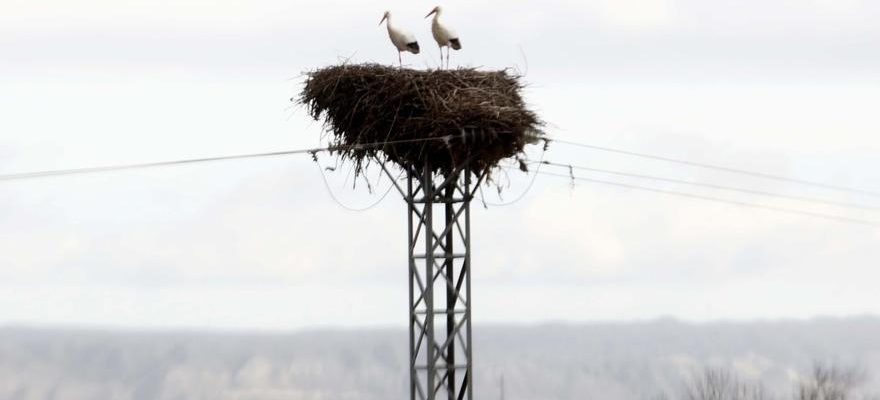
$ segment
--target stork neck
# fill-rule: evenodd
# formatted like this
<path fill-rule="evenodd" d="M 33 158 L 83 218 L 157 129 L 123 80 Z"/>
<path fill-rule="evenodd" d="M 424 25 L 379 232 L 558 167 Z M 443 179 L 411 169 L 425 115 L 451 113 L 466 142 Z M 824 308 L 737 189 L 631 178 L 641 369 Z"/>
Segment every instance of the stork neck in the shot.
<path fill-rule="evenodd" d="M 391 16 L 389 15 L 386 19 L 386 26 L 389 32 L 390 32 L 393 30 L 394 30 Z"/>

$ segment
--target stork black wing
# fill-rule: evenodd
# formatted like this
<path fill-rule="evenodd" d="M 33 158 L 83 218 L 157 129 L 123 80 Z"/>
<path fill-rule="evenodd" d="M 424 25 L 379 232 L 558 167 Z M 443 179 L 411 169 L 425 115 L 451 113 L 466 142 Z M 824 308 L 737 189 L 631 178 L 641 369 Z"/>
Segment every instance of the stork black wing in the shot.
<path fill-rule="evenodd" d="M 456 50 L 460 50 L 461 49 L 461 45 L 459 40 L 458 38 L 454 38 L 449 41 L 452 48 L 452 49 Z"/>

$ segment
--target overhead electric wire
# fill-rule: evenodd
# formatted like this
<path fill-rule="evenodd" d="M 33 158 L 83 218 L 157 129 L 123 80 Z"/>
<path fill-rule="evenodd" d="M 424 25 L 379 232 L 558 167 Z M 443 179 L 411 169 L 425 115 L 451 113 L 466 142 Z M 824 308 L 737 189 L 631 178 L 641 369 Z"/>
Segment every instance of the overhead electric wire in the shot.
<path fill-rule="evenodd" d="M 52 170 L 0 175 L 0 181 L 20 180 L 67 175 L 99 173 L 116 171 L 191 164 L 220 161 L 279 156 L 298 154 L 313 154 L 318 152 L 377 147 L 398 144 L 437 140 L 447 141 L 455 137 L 455 134 L 446 136 L 412 139 L 408 139 L 343 146 L 331 146 L 318 148 L 304 149 L 233 155 L 164 161 L 116 165 Z"/>
<path fill-rule="evenodd" d="M 221 161 L 300 154 L 314 154 L 319 152 L 378 147 L 396 144 L 436 140 L 449 141 L 457 135 L 448 135 L 440 137 L 409 139 L 341 146 L 332 146 L 315 148 L 185 159 L 166 161 L 40 171 L 0 175 L 0 181 L 7 181 L 80 174 L 86 174 Z M 680 196 L 768 210 L 834 220 L 878 226 L 879 222 L 847 217 L 725 199 L 701 195 L 616 182 L 540 171 L 540 165 L 533 176 L 527 189 L 516 199 L 504 205 L 516 203 L 531 189 L 537 174 L 561 177 L 577 180 Z M 839 186 L 787 177 L 673 158 L 546 137 L 541 137 L 548 141 L 586 148 L 722 171 L 743 174 L 763 178 L 862 194 L 880 197 L 880 193 L 856 188 Z M 879 209 L 875 207 L 806 197 L 759 191 L 750 189 L 740 188 L 617 171 L 605 170 L 543 161 L 539 164 L 562 166 L 591 171 L 698 186 L 807 201 L 856 208 Z M 345 208 L 356 209 L 348 207 L 339 202 Z M 379 201 L 387 195 L 387 191 Z"/>
<path fill-rule="evenodd" d="M 588 167 L 544 160 L 537 163 L 552 166 L 614 175 L 666 182 L 707 188 L 721 190 L 732 191 L 755 195 L 783 198 L 800 201 L 825 204 L 839 207 L 863 209 L 866 210 L 880 210 L 880 207 L 868 205 L 845 202 L 795 195 L 757 190 L 746 188 L 729 186 L 693 181 L 620 171 Z M 529 161 L 532 163 L 536 163 L 535 161 Z"/>
<path fill-rule="evenodd" d="M 336 195 L 330 186 L 325 173 L 324 169 L 316 159 L 316 163 L 321 175 L 323 183 L 328 193 L 337 205 L 346 210 L 354 212 L 361 212 L 369 210 L 373 208 L 383 201 L 392 190 L 394 187 L 394 182 L 389 183 L 388 189 L 374 202 L 366 206 L 360 207 L 356 207 L 350 206 L 342 202 Z"/>
<path fill-rule="evenodd" d="M 775 206 L 740 201 L 671 190 L 661 189 L 619 182 L 609 181 L 564 174 L 553 173 L 549 172 L 539 172 L 542 175 L 552 176 L 574 180 L 595 183 L 625 188 L 689 198 L 726 204 L 790 214 L 806 216 L 823 219 L 871 226 L 876 227 L 880 227 L 880 221 L 874 221 L 837 215 L 820 213 Z"/>
<path fill-rule="evenodd" d="M 714 170 L 740 174 L 766 179 L 794 183 L 802 185 L 818 187 L 831 190 L 850 192 L 869 196 L 880 197 L 880 192 L 829 184 L 761 172 L 691 161 L 682 159 L 627 150 L 607 147 L 552 138 L 547 138 L 548 141 L 579 147 L 595 150 L 615 153 L 667 162 Z"/>
<path fill-rule="evenodd" d="M 515 198 L 512 200 L 507 202 L 497 203 L 488 202 L 485 200 L 485 196 L 483 192 L 482 187 L 479 187 L 480 195 L 480 199 L 484 206 L 487 205 L 498 207 L 508 206 L 516 203 L 523 199 L 526 195 L 532 189 L 537 177 L 539 171 L 540 173 L 541 166 L 545 164 L 543 161 L 547 150 L 546 144 L 542 150 L 542 151 L 538 165 L 529 182 L 527 187 Z M 528 160 L 522 160 L 524 162 Z"/>

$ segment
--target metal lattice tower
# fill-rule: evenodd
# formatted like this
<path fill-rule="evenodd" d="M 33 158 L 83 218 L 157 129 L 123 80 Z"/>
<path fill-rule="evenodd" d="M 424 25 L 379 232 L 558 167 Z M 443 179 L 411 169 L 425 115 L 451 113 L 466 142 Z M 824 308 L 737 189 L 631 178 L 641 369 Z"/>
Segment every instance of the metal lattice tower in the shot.
<path fill-rule="evenodd" d="M 415 400 L 473 400 L 471 300 L 470 203 L 474 194 L 472 190 L 472 173 L 466 163 L 445 174 L 434 174 L 428 162 L 420 166 L 404 167 L 407 177 L 405 190 L 393 180 L 407 203 L 408 211 L 409 307 L 409 337 L 410 399 Z M 478 187 L 482 178 L 481 174 L 473 186 Z"/>

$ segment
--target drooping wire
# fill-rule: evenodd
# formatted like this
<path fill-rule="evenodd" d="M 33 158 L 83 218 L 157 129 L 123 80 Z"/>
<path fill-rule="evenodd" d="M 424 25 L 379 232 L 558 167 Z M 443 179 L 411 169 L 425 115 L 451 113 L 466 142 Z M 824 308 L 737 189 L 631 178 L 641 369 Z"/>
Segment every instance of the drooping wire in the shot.
<path fill-rule="evenodd" d="M 324 186 L 330 196 L 338 206 L 348 211 L 357 212 L 361 212 L 369 210 L 373 208 L 382 202 L 392 190 L 394 187 L 394 182 L 389 182 L 389 187 L 375 202 L 363 207 L 354 207 L 344 204 L 336 195 L 330 186 L 326 176 L 325 169 L 320 164 L 316 156 L 314 160 L 320 172 Z"/>
<path fill-rule="evenodd" d="M 561 174 L 541 171 L 541 175 L 553 176 L 567 179 L 601 184 L 637 190 L 646 191 L 663 194 L 732 205 L 750 208 L 761 209 L 782 213 L 798 215 L 849 223 L 880 227 L 880 221 L 874 221 L 837 215 L 820 213 L 775 206 L 746 202 L 690 193 L 649 187 L 618 182 L 581 177 L 569 174 Z"/>
<path fill-rule="evenodd" d="M 536 180 L 536 178 L 543 164 L 544 157 L 548 148 L 549 143 L 545 141 L 539 160 L 537 167 L 533 173 L 527 186 L 516 198 L 508 202 L 496 203 L 488 202 L 485 200 L 485 196 L 481 185 L 479 188 L 481 202 L 484 206 L 502 207 L 511 205 L 516 203 L 523 199 L 531 190 Z M 527 160 L 519 160 L 522 162 L 527 162 Z"/>
<path fill-rule="evenodd" d="M 754 171 L 740 169 L 692 161 L 664 156 L 626 150 L 576 142 L 562 139 L 546 138 L 552 142 L 590 149 L 661 161 L 726 172 L 751 176 L 766 179 L 794 183 L 802 185 L 811 186 L 832 190 L 856 193 L 869 196 L 880 197 L 880 192 L 873 191 L 850 187 L 841 186 L 789 177 Z"/>
<path fill-rule="evenodd" d="M 757 190 L 739 187 L 728 186 L 702 182 L 685 180 L 644 174 L 588 167 L 571 164 L 542 160 L 537 162 L 529 160 L 527 161 L 532 164 L 544 164 L 549 166 L 594 172 L 650 180 L 708 188 L 713 189 L 739 192 L 749 194 L 771 197 L 775 197 L 815 203 L 825 204 L 840 207 L 861 209 L 868 210 L 880 210 L 880 207 L 876 206 L 837 201 L 818 198 Z"/>
<path fill-rule="evenodd" d="M 181 165 L 209 162 L 290 155 L 299 154 L 315 154 L 319 152 L 371 148 L 397 144 L 439 140 L 446 141 L 451 140 L 455 135 L 447 135 L 447 136 L 397 140 L 389 141 L 337 146 L 331 146 L 319 148 L 291 150 L 259 153 L 220 156 L 177 160 L 93 167 L 76 168 L 19 173 L 0 175 L 0 181 L 20 180 L 68 175 L 97 173 L 117 171 Z"/>

